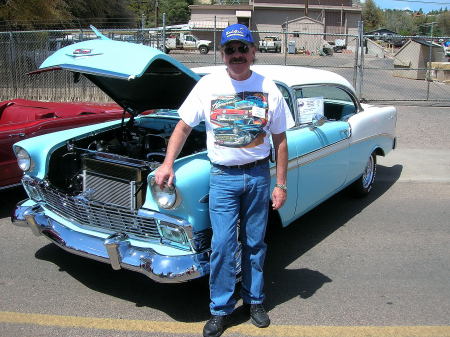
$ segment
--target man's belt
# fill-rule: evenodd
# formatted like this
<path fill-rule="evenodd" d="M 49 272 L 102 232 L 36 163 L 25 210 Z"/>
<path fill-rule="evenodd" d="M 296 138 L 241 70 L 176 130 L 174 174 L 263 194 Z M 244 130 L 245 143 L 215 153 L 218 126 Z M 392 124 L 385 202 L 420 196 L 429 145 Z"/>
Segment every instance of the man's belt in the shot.
<path fill-rule="evenodd" d="M 270 156 L 267 157 L 253 162 L 252 162 L 240 165 L 232 165 L 230 166 L 213 163 L 212 164 L 212 165 L 220 168 L 220 167 L 232 169 L 236 168 L 239 169 L 247 169 L 255 167 L 264 163 L 268 162 L 270 158 Z"/>

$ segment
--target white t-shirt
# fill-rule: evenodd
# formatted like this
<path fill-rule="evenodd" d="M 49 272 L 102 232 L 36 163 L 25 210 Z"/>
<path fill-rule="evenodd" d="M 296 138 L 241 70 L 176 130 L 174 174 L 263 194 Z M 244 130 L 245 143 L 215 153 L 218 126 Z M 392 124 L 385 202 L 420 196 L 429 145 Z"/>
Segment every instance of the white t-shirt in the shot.
<path fill-rule="evenodd" d="M 291 113 L 281 93 L 274 82 L 253 71 L 249 79 L 242 81 L 231 80 L 225 69 L 215 73 L 209 74 L 201 78 L 178 110 L 179 115 L 186 124 L 193 127 L 204 121 L 206 125 L 208 155 L 212 163 L 230 166 L 249 163 L 267 157 L 270 152 L 270 133 L 278 134 L 283 132 L 294 125 Z"/>

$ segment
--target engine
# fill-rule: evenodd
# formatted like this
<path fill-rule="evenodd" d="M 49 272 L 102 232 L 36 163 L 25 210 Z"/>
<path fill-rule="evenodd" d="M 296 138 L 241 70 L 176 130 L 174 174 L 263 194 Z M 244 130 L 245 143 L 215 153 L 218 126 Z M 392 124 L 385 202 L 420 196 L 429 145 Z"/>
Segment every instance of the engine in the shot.
<path fill-rule="evenodd" d="M 67 142 L 65 146 L 58 149 L 51 156 L 49 169 L 48 180 L 50 184 L 61 192 L 72 196 L 83 195 L 87 199 L 130 209 L 139 209 L 145 200 L 148 174 L 161 165 L 164 160 L 169 138 L 178 120 L 170 119 L 142 118 L 122 126 L 96 134 L 91 134 L 83 138 Z M 203 124 L 193 129 L 184 146 L 180 157 L 204 151 L 206 147 L 206 137 Z"/>

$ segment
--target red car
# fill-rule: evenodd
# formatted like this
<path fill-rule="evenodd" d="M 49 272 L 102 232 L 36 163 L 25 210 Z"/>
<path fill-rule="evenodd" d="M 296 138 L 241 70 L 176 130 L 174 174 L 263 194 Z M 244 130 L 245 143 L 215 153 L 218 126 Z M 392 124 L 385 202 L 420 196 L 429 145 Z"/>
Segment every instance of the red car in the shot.
<path fill-rule="evenodd" d="M 1 102 L 0 103 L 0 189 L 11 187 L 19 184 L 23 173 L 19 168 L 17 164 L 17 160 L 12 149 L 12 144 L 23 139 L 32 137 L 52 132 L 121 118 L 123 114 L 123 109 L 115 103 L 96 104 L 90 103 L 71 103 L 49 102 L 32 101 L 23 99 L 15 99 Z"/>

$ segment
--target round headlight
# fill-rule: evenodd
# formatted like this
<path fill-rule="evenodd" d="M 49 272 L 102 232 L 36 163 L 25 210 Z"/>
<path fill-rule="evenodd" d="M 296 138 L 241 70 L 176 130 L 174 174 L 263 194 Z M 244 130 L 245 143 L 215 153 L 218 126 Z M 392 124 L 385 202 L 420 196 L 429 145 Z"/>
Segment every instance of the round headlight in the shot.
<path fill-rule="evenodd" d="M 174 207 L 176 203 L 177 199 L 177 195 L 175 187 L 172 184 L 172 187 L 165 186 L 161 188 L 156 184 L 154 178 L 152 178 L 151 181 L 151 189 L 152 195 L 154 199 L 157 203 L 159 207 L 166 209 L 169 209 Z"/>
<path fill-rule="evenodd" d="M 22 148 L 18 147 L 15 152 L 16 155 L 19 168 L 24 171 L 28 171 L 31 169 L 32 165 L 32 161 L 30 156 L 26 150 Z"/>

